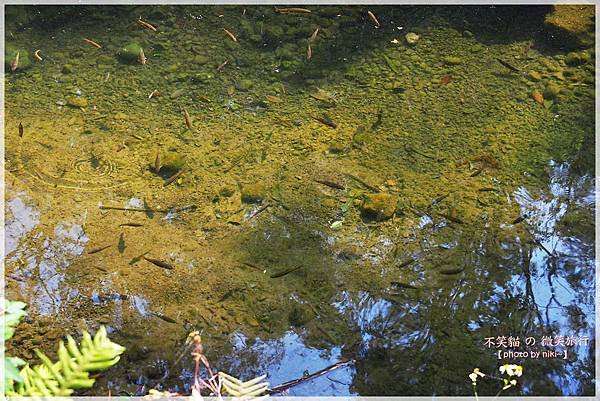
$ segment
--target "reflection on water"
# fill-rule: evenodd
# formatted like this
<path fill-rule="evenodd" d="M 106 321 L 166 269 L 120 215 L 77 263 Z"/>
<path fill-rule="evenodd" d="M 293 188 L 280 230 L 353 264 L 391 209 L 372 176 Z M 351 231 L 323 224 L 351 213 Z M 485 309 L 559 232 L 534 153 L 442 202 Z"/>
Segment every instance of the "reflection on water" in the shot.
<path fill-rule="evenodd" d="M 311 13 L 282 14 L 270 6 L 131 6 L 118 7 L 9 8 L 6 54 L 8 60 L 20 51 L 22 65 L 6 74 L 6 148 L 7 184 L 5 239 L 8 296 L 28 302 L 30 318 L 9 351 L 30 359 L 38 346 L 50 352 L 61 335 L 106 325 L 112 339 L 128 348 L 119 364 L 104 375 L 89 394 L 146 394 L 151 387 L 189 393 L 194 367 L 183 342 L 190 331 L 200 330 L 210 364 L 246 380 L 266 372 L 272 387 L 352 358 L 356 363 L 290 389 L 289 395 L 471 395 L 472 387 L 467 376 L 475 366 L 490 374 L 507 362 L 525 366 L 520 388 L 508 390 L 507 395 L 585 395 L 594 393 L 594 179 L 593 175 L 594 79 L 593 46 L 549 43 L 546 17 L 552 7 L 502 8 L 311 6 Z M 569 358 L 498 358 L 499 347 L 486 346 L 485 339 L 511 336 L 523 339 L 542 336 L 589 338 L 589 342 L 569 347 Z M 479 395 L 495 395 L 495 383 L 480 383 Z M 43 62 L 32 62 L 29 46 L 42 49 Z M 153 32 L 139 26 L 140 15 L 159 28 Z M 535 350 L 564 350 L 565 345 L 534 345 Z M 103 43 L 99 49 L 80 42 L 82 36 Z M 148 62 L 137 62 L 142 47 Z M 367 10 L 380 18 L 376 27 Z"/>

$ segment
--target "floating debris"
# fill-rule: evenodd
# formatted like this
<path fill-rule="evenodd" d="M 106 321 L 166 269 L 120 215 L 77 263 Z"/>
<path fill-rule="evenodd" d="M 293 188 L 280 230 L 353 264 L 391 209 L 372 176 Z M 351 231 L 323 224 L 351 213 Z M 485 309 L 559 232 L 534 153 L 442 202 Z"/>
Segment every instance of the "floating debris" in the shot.
<path fill-rule="evenodd" d="M 330 226 L 330 228 L 336 230 L 341 228 L 343 224 L 343 220 L 337 220 L 339 221 L 334 221 Z"/>
<path fill-rule="evenodd" d="M 88 254 L 94 254 L 102 251 L 112 246 L 113 245 L 109 244 L 107 245 L 92 249 L 93 250 L 88 251 Z"/>
<path fill-rule="evenodd" d="M 416 45 L 420 38 L 421 37 L 417 34 L 413 32 L 410 32 L 405 35 L 405 39 L 408 45 L 412 46 Z"/>
<path fill-rule="evenodd" d="M 317 35 L 319 31 L 319 27 L 317 27 L 313 33 L 309 38 L 309 42 L 314 42 L 316 39 Z"/>
<path fill-rule="evenodd" d="M 94 47 L 98 48 L 98 49 L 102 48 L 102 46 L 96 42 L 86 38 L 82 39 L 87 43 Z"/>
<path fill-rule="evenodd" d="M 228 30 L 224 28 L 223 28 L 225 33 L 233 40 L 231 41 L 237 42 L 237 39 L 233 33 Z"/>
<path fill-rule="evenodd" d="M 151 258 L 149 258 L 144 255 L 145 256 L 142 256 L 143 259 L 157 266 L 166 269 L 171 270 L 174 268 L 168 263 L 157 259 Z"/>
<path fill-rule="evenodd" d="M 41 56 L 39 55 L 40 51 L 41 50 L 37 50 L 33 53 L 33 57 L 38 61 L 42 61 L 43 60 Z"/>
<path fill-rule="evenodd" d="M 154 32 L 157 32 L 157 30 L 154 26 L 149 23 L 142 20 L 140 15 L 140 17 L 137 22 L 143 27 Z"/>
<path fill-rule="evenodd" d="M 307 60 L 310 60 L 312 57 L 312 51 L 310 43 L 307 46 Z"/>
<path fill-rule="evenodd" d="M 371 20 L 376 26 L 376 27 L 380 27 L 381 25 L 375 15 L 370 11 L 367 12 L 368 16 Z"/>
<path fill-rule="evenodd" d="M 11 64 L 11 71 L 14 71 L 18 68 L 19 62 L 20 51 L 17 51 L 15 58 Z"/>
<path fill-rule="evenodd" d="M 293 7 L 289 7 L 291 8 L 275 8 L 275 12 L 280 13 L 285 13 L 294 14 L 294 13 L 298 14 L 311 13 L 311 11 L 307 9 L 303 8 Z"/>

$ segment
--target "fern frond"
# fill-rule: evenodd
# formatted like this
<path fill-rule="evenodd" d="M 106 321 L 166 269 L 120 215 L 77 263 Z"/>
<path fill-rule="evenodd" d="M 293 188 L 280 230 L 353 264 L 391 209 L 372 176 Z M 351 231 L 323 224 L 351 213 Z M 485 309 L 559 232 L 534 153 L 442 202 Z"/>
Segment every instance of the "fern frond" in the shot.
<path fill-rule="evenodd" d="M 93 339 L 89 333 L 84 331 L 80 348 L 72 337 L 67 336 L 66 347 L 64 342 L 59 342 L 58 361 L 54 363 L 40 351 L 36 350 L 37 355 L 43 363 L 32 368 L 27 365 L 19 372 L 24 382 L 15 384 L 15 395 L 30 396 L 34 395 L 51 396 L 70 396 L 75 389 L 92 387 L 96 380 L 89 378 L 89 372 L 109 368 L 118 362 L 121 354 L 125 348 L 109 340 L 105 329 L 102 325 Z"/>

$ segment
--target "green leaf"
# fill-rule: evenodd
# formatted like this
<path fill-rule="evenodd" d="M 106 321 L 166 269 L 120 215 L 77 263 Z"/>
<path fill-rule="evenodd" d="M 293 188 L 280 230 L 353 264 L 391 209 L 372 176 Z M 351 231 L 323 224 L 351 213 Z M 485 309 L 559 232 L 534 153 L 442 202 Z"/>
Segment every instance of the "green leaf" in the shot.
<path fill-rule="evenodd" d="M 43 363 L 32 368 L 27 365 L 21 370 L 20 375 L 23 379 L 21 383 L 17 383 L 15 387 L 17 394 L 27 396 L 37 395 L 54 396 L 67 396 L 72 393 L 73 389 L 93 387 L 95 380 L 89 378 L 89 371 L 101 370 L 111 367 L 119 361 L 120 354 L 124 352 L 125 348 L 109 340 L 105 328 L 101 326 L 94 338 L 87 332 L 83 331 L 81 344 L 79 348 L 73 337 L 67 336 L 67 343 L 60 342 L 58 352 L 58 362 L 54 363 L 40 351 L 36 350 L 36 354 Z"/>

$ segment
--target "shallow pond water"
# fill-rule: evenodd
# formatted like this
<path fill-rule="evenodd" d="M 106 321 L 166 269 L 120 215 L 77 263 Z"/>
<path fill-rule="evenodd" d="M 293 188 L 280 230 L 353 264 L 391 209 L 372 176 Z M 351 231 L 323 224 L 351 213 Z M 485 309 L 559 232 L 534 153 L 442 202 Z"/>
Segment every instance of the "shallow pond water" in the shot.
<path fill-rule="evenodd" d="M 472 395 L 469 375 L 475 367 L 492 374 L 505 362 L 524 365 L 520 386 L 506 390 L 507 395 L 592 395 L 594 374 L 594 212 L 594 45 L 574 49 L 549 36 L 544 20 L 552 7 L 307 6 L 311 13 L 284 13 L 271 6 L 206 6 L 34 7 L 8 6 L 6 22 L 5 145 L 5 265 L 7 297 L 28 303 L 28 317 L 8 345 L 8 352 L 33 361 L 35 347 L 52 354 L 60 337 L 106 326 L 112 340 L 128 348 L 119 364 L 98 377 L 96 386 L 84 394 L 144 394 L 152 388 L 190 393 L 194 365 L 183 344 L 189 331 L 201 330 L 206 354 L 214 367 L 246 380 L 264 373 L 273 386 L 350 359 L 356 362 L 291 389 L 289 395 Z M 481 381 L 478 394 L 496 394 L 498 383 Z"/>

